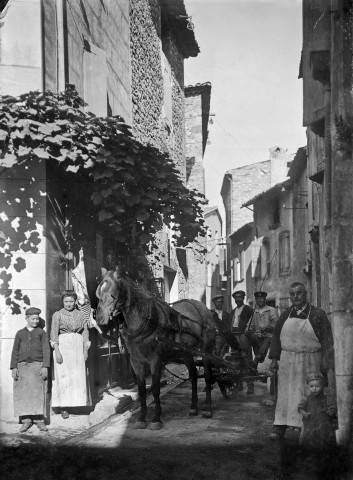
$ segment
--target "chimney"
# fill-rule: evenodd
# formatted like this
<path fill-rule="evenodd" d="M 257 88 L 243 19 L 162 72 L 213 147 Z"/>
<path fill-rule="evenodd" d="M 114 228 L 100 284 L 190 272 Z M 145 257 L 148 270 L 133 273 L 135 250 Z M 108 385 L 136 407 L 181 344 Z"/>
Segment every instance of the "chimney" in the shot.
<path fill-rule="evenodd" d="M 277 184 L 283 182 L 287 178 L 287 174 L 289 166 L 288 164 L 291 160 L 291 156 L 287 153 L 287 149 L 277 146 L 275 146 L 269 149 L 270 155 L 270 185 L 271 187 Z"/>

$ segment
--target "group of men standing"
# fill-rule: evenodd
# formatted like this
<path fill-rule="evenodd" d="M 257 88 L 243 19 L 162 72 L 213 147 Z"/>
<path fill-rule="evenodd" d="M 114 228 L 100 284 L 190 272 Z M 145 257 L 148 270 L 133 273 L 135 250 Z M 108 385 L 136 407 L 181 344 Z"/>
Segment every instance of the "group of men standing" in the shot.
<path fill-rule="evenodd" d="M 267 293 L 263 291 L 254 292 L 255 304 L 254 309 L 244 303 L 245 297 L 245 292 L 241 290 L 235 291 L 232 295 L 237 306 L 229 313 L 223 310 L 224 297 L 220 295 L 213 297 L 214 308 L 212 311 L 217 332 L 215 350 L 215 355 L 222 355 L 230 344 L 229 340 L 233 337 L 237 339 L 240 352 L 243 357 L 248 359 L 250 366 L 256 370 L 259 363 L 264 361 L 268 353 L 271 360 L 269 370 L 273 373 L 270 392 L 272 398 L 267 404 L 274 403 L 275 386 L 273 379 L 278 377 L 278 392 L 276 406 L 274 426 L 270 438 L 274 440 L 283 437 L 287 426 L 296 427 L 302 427 L 302 418 L 298 411 L 299 400 L 306 395 L 306 376 L 320 371 L 324 376 L 327 384 L 329 378 L 333 377 L 334 366 L 333 361 L 333 339 L 329 321 L 324 311 L 308 303 L 306 287 L 302 283 L 294 282 L 289 289 L 289 295 L 292 305 L 279 315 L 276 308 L 270 306 L 266 304 Z M 248 394 L 254 393 L 254 382 L 248 382 Z"/>

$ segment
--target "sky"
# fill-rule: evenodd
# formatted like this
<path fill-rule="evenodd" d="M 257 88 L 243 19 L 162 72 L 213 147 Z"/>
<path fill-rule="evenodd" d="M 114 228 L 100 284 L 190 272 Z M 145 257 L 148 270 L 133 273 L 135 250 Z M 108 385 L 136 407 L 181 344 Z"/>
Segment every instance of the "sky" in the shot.
<path fill-rule="evenodd" d="M 206 194 L 210 205 L 217 205 L 224 217 L 223 203 L 220 193 L 224 174 L 227 170 L 269 159 L 269 147 L 280 146 L 288 149 L 288 153 L 295 153 L 299 147 L 306 145 L 305 130 L 302 126 L 302 81 L 298 77 L 302 43 L 301 0 L 185 0 L 186 9 L 195 26 L 194 34 L 202 52 L 196 57 L 185 60 L 185 85 L 210 81 L 212 85 L 210 111 L 215 114 L 213 125 L 209 124 L 209 143 L 206 148 L 204 163 L 206 183 Z"/>

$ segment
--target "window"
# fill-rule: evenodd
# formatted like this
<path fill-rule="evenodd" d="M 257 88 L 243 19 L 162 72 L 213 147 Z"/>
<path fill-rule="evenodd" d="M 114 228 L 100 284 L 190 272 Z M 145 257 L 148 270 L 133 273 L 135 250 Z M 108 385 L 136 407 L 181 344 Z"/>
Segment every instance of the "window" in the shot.
<path fill-rule="evenodd" d="M 284 231 L 280 233 L 279 238 L 279 265 L 280 275 L 285 275 L 289 273 L 290 271 L 290 235 L 289 231 Z"/>
<path fill-rule="evenodd" d="M 269 277 L 270 275 L 270 244 L 269 239 L 265 238 L 262 242 L 260 254 L 261 258 L 261 278 Z"/>
<path fill-rule="evenodd" d="M 261 273 L 261 267 L 260 258 L 262 242 L 256 241 L 254 241 L 251 246 L 252 252 L 252 278 L 256 278 L 260 277 Z"/>
<path fill-rule="evenodd" d="M 85 111 L 91 112 L 98 116 L 107 116 L 107 71 L 106 52 L 92 44 L 87 43 L 87 47 L 84 49 L 83 56 L 83 85 L 84 99 L 87 104 L 85 107 Z"/>
<path fill-rule="evenodd" d="M 172 82 L 173 84 L 172 77 L 172 73 L 170 64 L 167 58 L 163 52 L 162 55 L 162 63 L 163 85 L 163 118 L 165 122 L 169 135 L 172 131 Z"/>

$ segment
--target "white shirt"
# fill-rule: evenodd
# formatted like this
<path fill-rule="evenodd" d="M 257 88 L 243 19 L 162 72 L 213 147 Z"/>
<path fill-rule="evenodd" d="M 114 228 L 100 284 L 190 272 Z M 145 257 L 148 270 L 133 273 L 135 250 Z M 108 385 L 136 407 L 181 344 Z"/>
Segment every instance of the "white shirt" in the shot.
<path fill-rule="evenodd" d="M 221 310 L 215 309 L 215 311 L 217 314 L 219 319 L 222 320 L 222 318 L 223 310 Z"/>
<path fill-rule="evenodd" d="M 244 303 L 241 307 L 236 307 L 234 311 L 233 324 L 232 326 L 235 328 L 238 328 L 239 326 L 239 317 L 244 307 Z"/>

